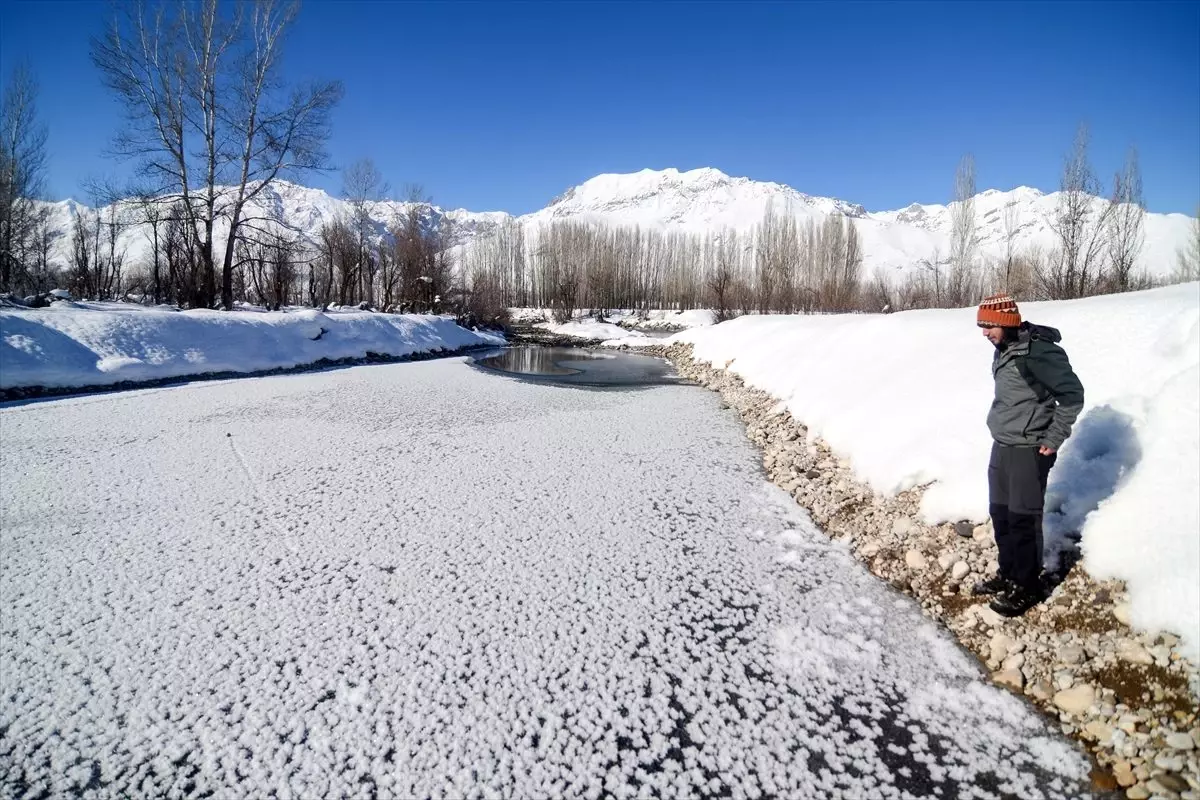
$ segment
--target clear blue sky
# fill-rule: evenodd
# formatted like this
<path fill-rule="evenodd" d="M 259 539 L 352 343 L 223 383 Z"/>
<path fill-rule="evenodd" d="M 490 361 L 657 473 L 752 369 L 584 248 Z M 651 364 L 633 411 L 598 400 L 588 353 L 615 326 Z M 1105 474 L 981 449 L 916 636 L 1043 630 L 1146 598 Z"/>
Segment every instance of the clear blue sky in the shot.
<path fill-rule="evenodd" d="M 956 161 L 968 150 L 976 155 L 980 189 L 1030 185 L 1054 191 L 1063 157 L 1081 119 L 1092 126 L 1092 164 L 1107 184 L 1131 142 L 1140 152 L 1149 209 L 1193 213 L 1200 198 L 1200 5 L 1196 2 L 901 3 L 518 3 L 419 3 L 307 0 L 289 46 L 289 70 L 293 75 L 342 79 L 347 95 L 336 114 L 332 153 L 339 166 L 369 155 L 395 189 L 417 182 L 443 206 L 525 213 L 541 207 L 563 190 L 598 173 L 713 166 L 730 174 L 785 183 L 810 194 L 840 197 L 876 210 L 949 200 Z M 88 58 L 88 37 L 98 31 L 108 8 L 102 1 L 0 2 L 0 63 L 6 76 L 16 59 L 28 59 L 42 84 L 41 109 L 50 130 L 50 195 L 82 197 L 84 178 L 114 173 L 102 153 L 119 119 Z M 312 177 L 305 182 L 338 193 L 342 181 L 337 173 Z"/>

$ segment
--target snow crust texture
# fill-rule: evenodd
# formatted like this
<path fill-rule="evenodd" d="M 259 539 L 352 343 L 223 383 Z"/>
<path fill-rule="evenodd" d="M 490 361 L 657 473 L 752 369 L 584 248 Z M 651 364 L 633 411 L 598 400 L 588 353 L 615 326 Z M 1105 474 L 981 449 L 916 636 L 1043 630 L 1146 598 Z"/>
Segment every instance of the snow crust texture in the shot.
<path fill-rule="evenodd" d="M 1079 537 L 1086 569 L 1095 577 L 1124 579 L 1130 587 L 1132 623 L 1143 630 L 1168 630 L 1183 637 L 1185 654 L 1200 659 L 1200 284 L 1192 283 L 1148 291 L 1062 302 L 1020 304 L 1023 319 L 1060 329 L 1065 349 L 1085 388 L 1086 405 L 1049 478 L 1046 525 L 1049 560 Z M 692 342 L 697 360 L 734 371 L 750 385 L 777 397 L 813 437 L 822 439 L 874 489 L 888 495 L 928 483 L 921 506 L 926 522 L 985 521 L 988 515 L 986 469 L 991 441 L 985 418 L 995 390 L 990 370 L 992 348 L 976 328 L 974 308 L 873 315 L 743 317 L 717 326 L 684 331 L 664 342 Z"/>
<path fill-rule="evenodd" d="M 98 386 L 220 372 L 250 372 L 307 365 L 318 361 L 363 358 L 370 354 L 400 357 L 414 354 L 504 343 L 503 337 L 462 329 L 451 319 L 433 316 L 382 314 L 359 311 L 322 311 L 305 309 L 282 312 L 189 310 L 183 311 L 121 303 L 82 303 L 60 302 L 43 309 L 0 309 L 0 389 L 28 386 L 57 387 Z"/>
<path fill-rule="evenodd" d="M 482 373 L 457 359 L 185 386 L 0 408 L 0 797 L 93 796 L 349 797 L 776 796 L 839 798 L 1073 798 L 1086 796 L 1087 761 L 1021 700 L 989 684 L 971 657 L 818 531 L 786 495 L 766 484 L 738 420 L 694 386 L 611 392 L 532 384 Z"/>

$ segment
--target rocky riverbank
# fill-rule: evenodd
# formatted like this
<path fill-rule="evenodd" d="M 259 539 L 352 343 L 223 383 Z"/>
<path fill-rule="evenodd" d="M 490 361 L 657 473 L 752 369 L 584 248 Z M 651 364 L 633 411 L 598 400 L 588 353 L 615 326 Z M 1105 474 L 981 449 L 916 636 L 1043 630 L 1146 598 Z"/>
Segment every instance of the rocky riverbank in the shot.
<path fill-rule="evenodd" d="M 1126 797 L 1200 800 L 1200 670 L 1177 651 L 1178 638 L 1169 634 L 1139 634 L 1128 627 L 1128 601 L 1122 583 L 1094 580 L 1077 566 L 1044 602 L 1019 619 L 1007 619 L 990 610 L 985 599 L 971 595 L 971 587 L 998 569 L 991 525 L 925 525 L 918 517 L 921 488 L 888 498 L 871 491 L 820 442 L 808 442 L 806 429 L 766 393 L 746 386 L 736 375 L 693 361 L 690 345 L 676 344 L 666 348 L 639 348 L 637 352 L 668 357 L 682 377 L 720 393 L 725 403 L 743 418 L 749 438 L 763 450 L 763 465 L 771 482 L 789 492 L 825 531 L 855 554 L 872 572 L 920 602 L 927 616 L 939 620 L 986 665 L 996 682 L 1021 695 L 1059 721 L 1063 731 L 1085 743 L 1096 760 L 1096 788 L 1122 791 Z"/>

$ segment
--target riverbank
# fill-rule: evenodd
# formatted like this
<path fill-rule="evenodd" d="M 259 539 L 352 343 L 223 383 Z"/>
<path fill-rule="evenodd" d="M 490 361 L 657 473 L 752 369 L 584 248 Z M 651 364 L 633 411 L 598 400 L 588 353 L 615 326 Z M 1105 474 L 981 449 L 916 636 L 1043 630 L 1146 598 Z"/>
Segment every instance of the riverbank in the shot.
<path fill-rule="evenodd" d="M 1099 765 L 1093 777 L 1098 788 L 1120 789 L 1132 800 L 1151 796 L 1192 800 L 1200 795 L 1200 722 L 1197 717 L 1200 676 L 1196 664 L 1179 652 L 1179 639 L 1169 634 L 1140 634 L 1129 628 L 1129 603 L 1125 586 L 1120 581 L 1098 581 L 1076 566 L 1048 600 L 1019 619 L 1006 619 L 989 610 L 985 599 L 971 596 L 971 585 L 996 571 L 996 553 L 990 526 L 925 525 L 920 514 L 924 486 L 886 497 L 859 481 L 848 463 L 837 458 L 823 441 L 809 441 L 808 429 L 766 392 L 749 387 L 734 373 L 695 361 L 691 344 L 675 343 L 665 347 L 640 347 L 637 352 L 668 357 L 682 376 L 716 392 L 744 421 L 748 438 L 761 448 L 767 477 L 801 504 L 825 533 L 857 557 L 873 573 L 919 601 L 926 615 L 939 621 L 986 664 L 994 681 L 1021 695 L 1058 721 L 1062 730 L 1086 744 Z"/>

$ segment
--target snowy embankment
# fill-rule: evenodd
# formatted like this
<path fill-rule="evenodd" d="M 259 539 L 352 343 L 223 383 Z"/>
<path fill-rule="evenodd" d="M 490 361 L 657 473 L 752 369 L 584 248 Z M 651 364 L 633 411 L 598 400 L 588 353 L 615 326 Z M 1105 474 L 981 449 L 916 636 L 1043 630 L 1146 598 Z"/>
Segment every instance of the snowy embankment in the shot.
<path fill-rule="evenodd" d="M 1132 622 L 1138 628 L 1177 632 L 1191 658 L 1200 657 L 1200 284 L 1192 283 L 1149 291 L 1064 302 L 1021 304 L 1022 315 L 1031 322 L 1059 328 L 1072 363 L 1085 386 L 1086 405 L 1051 477 L 1046 524 L 1048 547 L 1055 548 L 1066 534 L 1081 533 L 1085 567 L 1094 577 L 1124 579 L 1130 591 Z M 863 316 L 754 316 L 680 333 L 664 342 L 691 342 L 696 360 L 737 373 L 747 384 L 772 394 L 816 438 L 824 440 L 871 488 L 888 495 L 929 483 L 921 509 L 927 523 L 961 520 L 983 521 L 987 515 L 986 469 L 991 440 L 984 419 L 992 398 L 991 347 L 978 332 L 972 308 Z"/>
<path fill-rule="evenodd" d="M 61 303 L 42 309 L 0 309 L 0 390 L 22 387 L 60 388 L 110 385 L 126 381 L 140 382 L 216 373 L 248 373 L 373 356 L 398 357 L 504 343 L 499 335 L 463 329 L 447 317 L 383 314 L 360 311 L 321 311 L 310 309 L 274 312 L 191 310 L 185 311 L 117 303 Z"/>
<path fill-rule="evenodd" d="M 576 319 L 560 325 L 552 323 L 544 323 L 536 326 L 552 333 L 573 338 L 588 340 L 599 340 L 608 341 L 646 338 L 644 333 L 628 329 L 606 322 L 600 322 L 593 319 Z"/>

